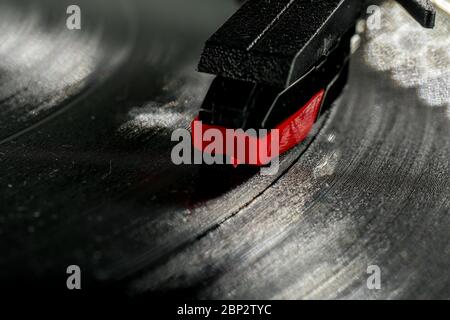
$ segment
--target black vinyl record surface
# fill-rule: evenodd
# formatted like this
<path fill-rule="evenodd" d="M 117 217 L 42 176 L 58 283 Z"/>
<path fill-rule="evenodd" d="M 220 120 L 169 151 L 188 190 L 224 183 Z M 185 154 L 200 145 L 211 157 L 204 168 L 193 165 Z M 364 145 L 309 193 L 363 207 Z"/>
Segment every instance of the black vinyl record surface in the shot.
<path fill-rule="evenodd" d="M 450 54 L 449 17 L 439 11 L 436 30 L 422 30 L 398 5 L 386 4 L 381 9 L 396 12 L 382 21 L 381 29 L 365 31 L 361 48 L 352 56 L 349 84 L 331 111 L 320 120 L 309 139 L 282 157 L 278 175 L 262 177 L 256 168 L 242 167 L 175 166 L 171 160 L 173 129 L 190 127 L 213 78 L 195 71 L 204 41 L 238 8 L 235 2 L 222 0 L 78 1 L 82 14 L 82 30 L 68 30 L 66 25 L 68 1 L 31 1 L 0 0 L 0 281 L 7 287 L 31 287 L 64 290 L 67 265 L 81 266 L 84 291 L 111 286 L 130 296 L 144 295 L 228 299 L 363 299 L 450 298 Z M 381 290 L 367 289 L 368 266 L 376 265 L 381 269 Z"/>

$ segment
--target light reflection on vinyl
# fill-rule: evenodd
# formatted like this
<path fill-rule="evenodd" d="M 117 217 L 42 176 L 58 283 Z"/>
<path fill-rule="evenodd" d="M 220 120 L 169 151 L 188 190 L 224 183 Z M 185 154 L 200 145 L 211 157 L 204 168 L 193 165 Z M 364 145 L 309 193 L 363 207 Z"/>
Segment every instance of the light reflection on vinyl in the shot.
<path fill-rule="evenodd" d="M 429 106 L 446 106 L 450 108 L 450 36 L 450 16 L 442 11 L 438 11 L 437 22 L 434 30 L 424 29 L 419 25 L 397 4 L 391 2 L 384 4 L 382 10 L 381 29 L 369 28 L 367 35 L 368 41 L 364 55 L 369 65 L 380 71 L 389 71 L 392 78 L 398 85 L 408 88 L 417 88 L 419 99 Z"/>

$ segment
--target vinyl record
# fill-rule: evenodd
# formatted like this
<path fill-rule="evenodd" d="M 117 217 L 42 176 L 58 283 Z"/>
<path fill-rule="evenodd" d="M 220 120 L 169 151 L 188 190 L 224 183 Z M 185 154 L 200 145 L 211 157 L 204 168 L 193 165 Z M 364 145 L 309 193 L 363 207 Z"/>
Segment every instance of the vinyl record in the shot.
<path fill-rule="evenodd" d="M 215 299 L 391 299 L 450 298 L 450 35 L 450 17 L 440 10 L 435 30 L 423 30 L 398 4 L 383 4 L 380 28 L 369 28 L 361 34 L 362 45 L 352 56 L 348 86 L 330 111 L 317 123 L 310 138 L 282 157 L 279 170 L 275 176 L 262 176 L 257 168 L 238 166 L 174 165 L 171 159 L 173 130 L 189 127 L 198 112 L 213 77 L 195 70 L 205 40 L 239 7 L 236 1 L 212 0 L 168 0 L 78 1 L 82 17 L 80 30 L 67 29 L 69 1 L 30 1 L 0 0 L 0 212 L 0 281 L 6 288 L 56 292 L 65 288 L 68 265 L 80 266 L 83 276 L 83 290 L 92 291 L 114 288 L 115 292 L 133 297 L 140 296 Z M 366 285 L 371 265 L 381 269 L 381 288 L 373 291 Z"/>

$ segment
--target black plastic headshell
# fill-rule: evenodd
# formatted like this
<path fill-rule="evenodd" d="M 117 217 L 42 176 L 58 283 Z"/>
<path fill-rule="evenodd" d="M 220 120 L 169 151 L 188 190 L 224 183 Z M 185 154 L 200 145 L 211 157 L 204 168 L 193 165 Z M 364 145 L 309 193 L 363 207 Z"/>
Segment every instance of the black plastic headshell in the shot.
<path fill-rule="evenodd" d="M 198 118 L 194 122 L 217 128 L 254 129 L 277 129 L 280 134 L 280 150 L 285 152 L 300 142 L 304 140 L 318 118 L 327 111 L 346 86 L 349 69 L 350 44 L 356 28 L 356 24 L 364 9 L 369 3 L 362 0 L 248 0 L 207 42 L 199 66 L 199 70 L 217 75 L 213 82 L 203 103 Z M 434 27 L 435 11 L 429 0 L 398 0 L 413 17 L 425 27 Z"/>
<path fill-rule="evenodd" d="M 369 2 L 361 0 L 248 0 L 242 6 L 206 43 L 199 65 L 199 71 L 213 74 L 237 80 L 269 84 L 277 86 L 287 87 L 305 74 L 323 56 L 327 56 L 330 50 L 350 28 L 355 25 L 356 21 Z M 434 26 L 435 16 L 435 10 L 429 0 L 396 0 L 424 27 L 430 28 Z"/>
<path fill-rule="evenodd" d="M 326 111 L 340 94 L 347 83 L 351 39 L 355 32 L 355 26 L 364 9 L 370 3 L 360 0 L 248 0 L 207 42 L 199 66 L 199 70 L 217 75 L 211 86 L 200 111 L 199 119 L 207 124 L 233 128 L 273 128 L 296 112 L 322 89 L 325 93 L 319 115 Z M 435 10 L 428 0 L 398 0 L 423 27 L 430 27 L 434 26 Z"/>

